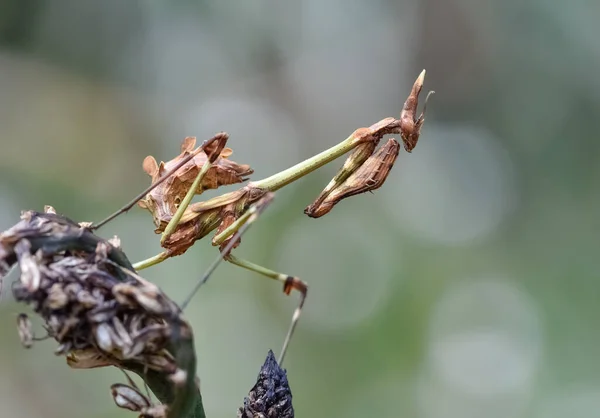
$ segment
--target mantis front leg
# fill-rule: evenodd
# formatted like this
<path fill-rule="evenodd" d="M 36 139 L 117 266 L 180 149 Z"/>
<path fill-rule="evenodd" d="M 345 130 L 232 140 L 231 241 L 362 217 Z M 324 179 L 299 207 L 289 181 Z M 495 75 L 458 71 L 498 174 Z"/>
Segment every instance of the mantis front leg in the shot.
<path fill-rule="evenodd" d="M 297 290 L 300 294 L 299 304 L 294 312 L 278 361 L 281 366 L 289 345 L 301 314 L 304 303 L 306 299 L 308 288 L 307 284 L 296 277 L 284 273 L 280 273 L 246 260 L 235 257 L 231 254 L 229 249 L 226 248 L 222 251 L 224 260 L 243 268 L 257 273 L 265 277 L 276 280 L 282 283 L 284 293 L 289 295 L 292 289 Z M 256 220 L 266 205 L 263 203 L 261 208 L 260 200 L 257 205 L 253 205 L 248 211 L 213 239 L 213 244 L 220 245 L 224 243 L 227 239 L 231 237 L 227 247 L 232 247 L 238 239 L 238 236 Z"/>
<path fill-rule="evenodd" d="M 281 365 L 284 359 L 285 355 L 301 314 L 304 303 L 306 299 L 308 288 L 307 284 L 296 277 L 274 271 L 246 260 L 238 258 L 230 254 L 225 255 L 225 260 L 235 265 L 257 273 L 269 278 L 282 282 L 284 286 L 284 293 L 289 294 L 292 289 L 299 291 L 300 295 L 300 301 L 294 313 L 277 363 Z"/>
<path fill-rule="evenodd" d="M 282 283 L 284 293 L 289 294 L 293 288 L 300 293 L 300 301 L 293 315 L 279 358 L 279 364 L 282 363 L 301 314 L 308 290 L 307 284 L 296 277 L 286 274 L 277 272 L 246 260 L 232 256 L 231 251 L 239 241 L 241 237 L 258 218 L 272 200 L 274 193 L 267 193 L 263 197 L 253 204 L 235 221 L 216 236 L 213 240 L 213 245 L 219 245 L 221 250 L 219 257 L 215 260 L 182 303 L 180 308 L 185 308 L 202 285 L 206 283 L 219 264 L 224 260 L 231 263 Z M 169 252 L 165 251 L 155 256 L 137 263 L 133 265 L 136 271 L 159 263 L 170 257 Z M 185 198 L 180 208 L 185 202 Z"/>
<path fill-rule="evenodd" d="M 300 301 L 293 315 L 278 361 L 281 365 L 287 351 L 292 336 L 299 320 L 306 297 L 308 289 L 307 284 L 296 277 L 277 272 L 246 260 L 241 259 L 236 257 L 231 254 L 231 250 L 239 241 L 244 232 L 255 222 L 271 201 L 273 197 L 273 193 L 268 193 L 253 205 L 228 227 L 216 236 L 213 240 L 213 244 L 221 246 L 221 251 L 220 255 L 207 270 L 183 303 L 180 308 L 184 309 L 201 286 L 206 283 L 217 266 L 224 260 L 248 270 L 256 272 L 263 276 L 279 281 L 283 284 L 284 293 L 289 294 L 293 288 L 300 292 Z"/>

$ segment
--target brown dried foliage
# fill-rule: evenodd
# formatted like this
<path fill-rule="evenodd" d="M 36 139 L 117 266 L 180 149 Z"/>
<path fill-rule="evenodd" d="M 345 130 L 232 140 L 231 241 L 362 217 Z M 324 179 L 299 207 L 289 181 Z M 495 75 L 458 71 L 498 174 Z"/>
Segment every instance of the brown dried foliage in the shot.
<path fill-rule="evenodd" d="M 173 354 L 167 350 L 171 333 L 171 321 L 175 318 L 182 328 L 178 332 L 191 333 L 191 329 L 180 316 L 179 308 L 157 286 L 142 279 L 113 261 L 118 259 L 112 254 L 121 253 L 111 242 L 98 239 L 93 244 L 83 235 L 90 233 L 78 225 L 50 213 L 24 212 L 21 221 L 0 236 L 0 260 L 7 268 L 17 263 L 22 273 L 12 289 L 15 299 L 30 306 L 44 321 L 48 336 L 54 338 L 59 345 L 55 354 L 65 355 L 70 366 L 76 368 L 92 368 L 113 365 L 126 368 L 134 364 L 173 375 L 178 369 Z M 25 315 L 20 315 L 16 324 L 24 347 L 30 347 L 35 339 L 30 322 Z"/>

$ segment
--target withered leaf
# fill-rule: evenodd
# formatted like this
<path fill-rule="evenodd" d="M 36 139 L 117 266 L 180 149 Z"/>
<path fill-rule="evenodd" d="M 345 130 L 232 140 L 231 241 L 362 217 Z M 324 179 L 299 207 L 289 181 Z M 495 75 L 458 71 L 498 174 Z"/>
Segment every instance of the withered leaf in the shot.
<path fill-rule="evenodd" d="M 20 313 L 17 318 L 17 326 L 19 337 L 23 346 L 26 348 L 30 348 L 33 344 L 33 339 L 34 339 L 31 322 L 29 318 L 26 314 Z"/>

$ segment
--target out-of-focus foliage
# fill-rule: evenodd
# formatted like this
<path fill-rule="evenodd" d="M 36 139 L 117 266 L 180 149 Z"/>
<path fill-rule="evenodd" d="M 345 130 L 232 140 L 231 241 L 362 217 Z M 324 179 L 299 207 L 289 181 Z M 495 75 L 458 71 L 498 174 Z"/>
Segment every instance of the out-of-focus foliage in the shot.
<path fill-rule="evenodd" d="M 197 2 L 1 0 L 0 9 L 0 230 L 16 223 L 21 209 L 42 209 L 45 203 L 76 220 L 99 220 L 145 187 L 149 181 L 140 164 L 147 154 L 166 161 L 176 155 L 184 136 L 207 137 L 226 129 L 237 158 L 253 167 L 258 180 L 335 144 L 357 128 L 397 114 L 417 74 L 427 68 L 426 90 L 434 89 L 420 143 L 411 155 L 402 152 L 386 184 L 374 194 L 343 201 L 324 219 L 313 220 L 301 213 L 340 167 L 336 163 L 279 192 L 273 205 L 245 238 L 238 255 L 301 277 L 311 285 L 305 312 L 285 363 L 299 417 L 595 417 L 600 409 L 599 308 L 600 154 L 600 27 L 596 24 L 600 3 L 532 1 L 298 1 Z M 267 349 L 279 349 L 296 301 L 283 295 L 278 285 L 225 264 L 197 296 L 186 314 L 195 329 L 199 374 L 209 417 L 232 417 L 251 386 Z M 5 290 L 0 308 L 0 401 L 4 417 L 127 416 L 114 408 L 107 387 L 122 377 L 117 371 L 73 371 L 51 354 L 52 342 L 41 342 L 28 352 L 20 348 L 14 324 L 19 308 Z M 217 252 L 205 241 L 181 256 L 143 273 L 176 300 L 181 300 Z M 137 207 L 100 231 L 107 237 L 117 234 L 134 262 L 160 250 L 150 216 Z"/>

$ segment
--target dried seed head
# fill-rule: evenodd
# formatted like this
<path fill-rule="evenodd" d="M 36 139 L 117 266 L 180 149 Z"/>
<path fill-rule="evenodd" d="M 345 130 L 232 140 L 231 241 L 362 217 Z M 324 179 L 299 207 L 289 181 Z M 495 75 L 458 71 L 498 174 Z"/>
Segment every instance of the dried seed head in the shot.
<path fill-rule="evenodd" d="M 424 106 L 421 113 L 417 118 L 418 98 L 423 85 L 426 72 L 424 69 L 415 82 L 401 112 L 400 118 L 401 124 L 401 137 L 403 141 L 405 150 L 408 152 L 412 152 L 418 141 L 420 134 L 420 130 L 424 122 L 427 102 L 433 91 L 429 92 L 426 97 Z"/>
<path fill-rule="evenodd" d="M 382 186 L 390 172 L 399 153 L 400 145 L 395 139 L 391 138 L 370 157 L 351 175 L 340 185 L 329 193 L 324 199 L 318 200 L 305 209 L 305 213 L 310 217 L 317 218 L 329 213 L 336 204 L 345 198 L 370 191 L 374 191 Z"/>
<path fill-rule="evenodd" d="M 25 213 L 20 222 L 0 235 L 0 263 L 4 263 L 7 269 L 18 263 L 22 274 L 13 287 L 13 295 L 18 302 L 28 304 L 44 321 L 49 335 L 58 342 L 57 355 L 65 355 L 68 366 L 78 369 L 114 366 L 144 375 L 151 369 L 153 378 L 159 379 L 157 395 L 185 409 L 189 403 L 177 399 L 194 391 L 194 380 L 187 379 L 183 388 L 176 385 L 182 374 L 176 372 L 181 368 L 189 376 L 194 376 L 196 364 L 191 326 L 181 317 L 180 309 L 156 286 L 135 274 L 131 264 L 120 250 L 72 221 L 52 213 L 44 214 L 30 211 Z M 153 406 L 125 396 L 132 394 L 117 390 L 117 403 L 124 406 L 143 406 L 138 412 L 144 417 L 162 417 L 168 412 L 167 405 Z M 35 339 L 28 318 L 22 314 L 17 321 L 18 332 L 24 345 L 29 347 Z"/>
<path fill-rule="evenodd" d="M 44 213 L 55 214 L 56 214 L 56 212 L 55 208 L 49 205 L 45 205 L 44 208 Z"/>
<path fill-rule="evenodd" d="M 34 338 L 33 334 L 31 321 L 27 315 L 22 313 L 18 315 L 17 320 L 17 328 L 18 332 L 22 345 L 26 348 L 30 348 L 33 344 L 33 338 Z"/>
<path fill-rule="evenodd" d="M 288 382 L 286 372 L 278 364 L 274 356 L 272 351 L 269 350 L 266 360 L 260 371 L 257 381 L 244 400 L 244 406 L 239 409 L 237 414 L 238 418 L 266 418 L 270 417 L 285 418 L 294 418 L 294 410 L 292 404 L 292 394 Z"/>
<path fill-rule="evenodd" d="M 177 170 L 173 175 L 147 194 L 145 198 L 139 202 L 139 206 L 148 210 L 152 213 L 155 225 L 159 228 L 168 222 L 192 185 L 199 172 L 209 159 L 213 164 L 207 172 L 195 194 L 201 194 L 204 190 L 215 189 L 221 186 L 244 182 L 253 171 L 248 165 L 242 165 L 228 159 L 231 154 L 231 149 L 223 148 L 229 136 L 223 132 L 215 135 L 216 140 L 205 150 L 198 148 L 194 149 L 196 138 L 189 137 L 184 140 L 181 147 L 181 154 L 169 161 L 158 164 L 152 155 L 145 158 L 143 165 L 144 170 L 152 179 L 152 184 L 156 183 L 161 177 L 172 169 L 191 153 L 196 154 L 194 158 Z"/>
<path fill-rule="evenodd" d="M 99 360 L 88 355 L 84 362 L 71 358 L 68 362 L 75 367 L 96 367 L 100 364 L 112 364 L 116 361 L 133 358 L 142 354 L 160 356 L 167 343 L 167 324 L 160 317 L 178 318 L 178 308 L 156 286 L 142 280 L 120 283 L 120 278 L 114 276 L 115 266 L 107 262 L 115 248 L 105 241 L 98 239 L 98 245 L 88 254 L 79 250 L 77 256 L 63 251 L 52 256 L 58 235 L 51 235 L 53 231 L 72 242 L 82 235 L 80 227 L 76 224 L 62 220 L 60 225 L 51 223 L 61 218 L 51 214 L 40 215 L 30 212 L 21 223 L 5 233 L 0 243 L 5 255 L 4 261 L 12 257 L 19 262 L 22 274 L 13 289 L 16 300 L 30 304 L 46 321 L 47 329 L 59 344 L 57 354 L 69 354 L 70 350 L 94 350 L 109 361 Z M 36 227 L 49 226 L 47 238 L 45 230 L 40 230 L 39 235 L 31 238 L 37 243 L 47 239 L 50 243 L 41 257 L 42 248 L 33 256 L 31 241 L 21 237 L 23 233 L 34 234 Z M 19 323 L 19 329 L 27 343 L 24 317 Z M 120 296 L 119 286 L 128 289 L 129 298 Z M 169 370 L 176 369 L 170 364 L 172 356 L 168 356 Z M 143 363 L 144 359 L 139 357 L 138 362 Z M 133 321 L 128 318 L 139 318 Z"/>

